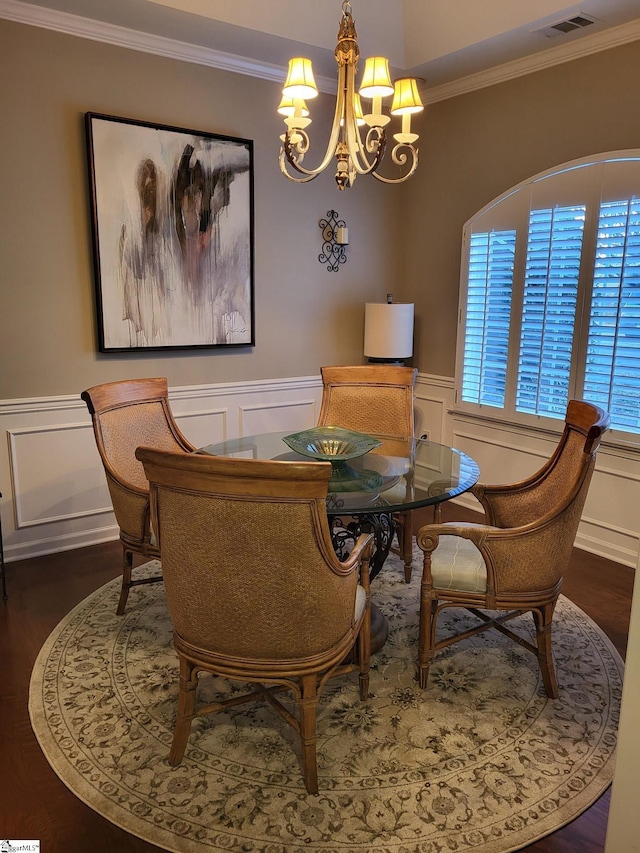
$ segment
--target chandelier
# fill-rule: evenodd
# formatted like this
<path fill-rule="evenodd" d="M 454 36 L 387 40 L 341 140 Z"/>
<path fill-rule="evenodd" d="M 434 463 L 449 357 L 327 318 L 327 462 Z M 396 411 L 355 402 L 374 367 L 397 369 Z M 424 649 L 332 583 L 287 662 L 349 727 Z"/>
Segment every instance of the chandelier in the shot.
<path fill-rule="evenodd" d="M 338 82 L 335 111 L 328 144 L 323 160 L 315 169 L 308 169 L 302 163 L 311 143 L 306 129 L 311 122 L 310 113 L 305 101 L 318 95 L 310 59 L 298 57 L 290 60 L 287 77 L 278 110 L 283 115 L 287 130 L 281 137 L 282 144 L 279 159 L 280 169 L 287 178 L 298 183 L 310 182 L 327 167 L 335 155 L 337 163 L 336 181 L 340 191 L 352 185 L 358 174 L 370 174 L 384 183 L 400 183 L 413 175 L 418 166 L 418 151 L 414 144 L 420 136 L 411 132 L 411 115 L 424 110 L 415 78 L 401 78 L 391 83 L 387 58 L 371 57 L 366 60 L 362 82 L 357 93 L 355 83 L 359 53 L 356 31 L 349 0 L 344 0 L 335 56 L 338 67 Z M 401 131 L 393 134 L 394 143 L 390 160 L 403 171 L 399 177 L 391 178 L 379 174 L 378 168 L 384 158 L 387 142 L 387 126 L 392 118 L 382 113 L 382 99 L 393 95 L 390 114 L 402 118 Z M 371 112 L 363 114 L 361 98 L 371 99 Z"/>

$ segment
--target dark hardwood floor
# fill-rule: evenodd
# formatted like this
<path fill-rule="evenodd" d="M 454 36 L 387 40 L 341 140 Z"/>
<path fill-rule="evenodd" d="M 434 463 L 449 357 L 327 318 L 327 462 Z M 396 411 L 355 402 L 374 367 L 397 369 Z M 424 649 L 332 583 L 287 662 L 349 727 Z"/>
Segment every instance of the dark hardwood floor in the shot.
<path fill-rule="evenodd" d="M 11 840 L 40 839 L 43 853 L 148 853 L 158 848 L 127 833 L 102 818 L 69 792 L 47 763 L 32 732 L 27 707 L 30 673 L 39 650 L 53 628 L 78 603 L 99 586 L 118 575 L 121 556 L 119 543 L 113 543 L 12 563 L 7 566 L 9 600 L 0 607 L 0 649 L 2 665 L 0 716 L 0 835 Z M 598 623 L 611 639 L 621 654 L 625 655 L 634 573 L 631 569 L 575 549 L 563 591 Z M 569 825 L 523 849 L 537 853 L 600 853 L 604 848 L 609 796 L 608 791 L 589 809 Z M 443 509 L 443 520 L 470 517 L 469 513 L 452 506 Z M 415 513 L 416 526 L 432 519 L 429 511 Z"/>

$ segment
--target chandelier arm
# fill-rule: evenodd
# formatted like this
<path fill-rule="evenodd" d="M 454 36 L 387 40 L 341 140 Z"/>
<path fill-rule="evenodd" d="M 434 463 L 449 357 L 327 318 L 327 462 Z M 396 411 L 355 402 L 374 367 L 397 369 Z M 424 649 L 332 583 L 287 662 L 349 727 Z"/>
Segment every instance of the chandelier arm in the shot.
<path fill-rule="evenodd" d="M 350 152 L 355 152 L 355 156 L 352 155 L 352 159 L 353 165 L 358 174 L 365 175 L 374 173 L 380 162 L 384 154 L 386 143 L 386 135 L 384 129 L 370 128 L 363 143 L 359 129 L 355 129 L 355 136 L 348 134 Z M 373 160 L 369 161 L 365 152 L 366 151 L 374 154 Z"/>
<path fill-rule="evenodd" d="M 369 142 L 373 129 L 368 130 L 365 143 L 363 141 L 360 130 L 357 125 L 354 107 L 355 95 L 355 66 L 348 66 L 346 74 L 345 119 L 345 128 L 351 163 L 357 173 L 363 175 L 373 172 L 377 166 L 384 151 L 384 129 L 379 134 L 375 147 L 370 147 Z M 371 163 L 365 152 L 373 150 L 374 158 Z"/>
<path fill-rule="evenodd" d="M 314 179 L 319 173 L 301 177 L 293 176 L 287 169 L 287 162 L 291 162 L 286 155 L 284 146 L 280 149 L 279 164 L 281 172 L 290 180 L 297 183 L 305 183 Z M 293 166 L 300 171 L 297 166 Z"/>
<path fill-rule="evenodd" d="M 408 172 L 404 175 L 398 178 L 393 179 L 384 177 L 375 171 L 371 173 L 377 180 L 387 184 L 395 184 L 403 182 L 410 178 L 414 174 L 417 169 L 418 163 L 418 150 L 411 144 L 403 143 L 399 143 L 392 149 L 392 159 L 395 165 L 404 166 L 410 160 L 407 154 L 398 150 L 404 148 L 408 149 L 411 154 L 411 166 Z"/>
<path fill-rule="evenodd" d="M 282 147 L 280 156 L 281 162 L 281 169 L 285 175 L 293 180 L 300 180 L 291 176 L 287 170 L 283 158 L 298 172 L 306 176 L 310 179 L 320 174 L 330 163 L 335 153 L 338 142 L 340 130 L 340 121 L 344 114 L 344 66 L 339 66 L 338 79 L 338 88 L 332 128 L 326 151 L 322 161 L 315 169 L 307 169 L 301 165 L 295 153 L 297 149 L 296 145 L 286 144 L 292 132 L 287 131 L 285 142 Z M 305 133 L 304 136 L 308 143 L 308 138 Z M 294 132 L 300 134 L 299 130 Z M 299 150 L 298 153 L 305 153 Z"/>

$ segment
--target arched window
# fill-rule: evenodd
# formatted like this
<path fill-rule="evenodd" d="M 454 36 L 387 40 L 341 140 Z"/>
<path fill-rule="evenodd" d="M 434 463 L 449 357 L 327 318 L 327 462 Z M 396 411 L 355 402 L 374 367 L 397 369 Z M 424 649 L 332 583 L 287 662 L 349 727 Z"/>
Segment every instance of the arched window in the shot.
<path fill-rule="evenodd" d="M 640 150 L 609 153 L 568 163 L 527 180 L 484 207 L 464 227 L 456 381 L 456 405 L 461 410 L 525 424 L 540 424 L 541 418 L 563 418 L 569 398 L 584 398 L 610 411 L 614 438 L 637 440 L 640 429 Z"/>

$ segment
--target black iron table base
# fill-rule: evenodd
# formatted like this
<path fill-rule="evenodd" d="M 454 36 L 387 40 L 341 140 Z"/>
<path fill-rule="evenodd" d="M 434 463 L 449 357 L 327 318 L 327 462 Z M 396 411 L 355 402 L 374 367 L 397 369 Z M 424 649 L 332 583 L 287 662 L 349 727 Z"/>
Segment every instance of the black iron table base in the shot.
<path fill-rule="evenodd" d="M 378 513 L 353 516 L 329 516 L 331 536 L 334 548 L 339 559 L 344 560 L 353 548 L 356 540 L 361 533 L 374 533 L 374 550 L 370 563 L 370 579 L 374 579 L 380 571 L 388 555 L 396 530 L 396 524 L 391 513 Z M 386 618 L 373 601 L 371 607 L 371 654 L 379 651 L 385 644 L 388 633 L 388 624 Z"/>
<path fill-rule="evenodd" d="M 374 550 L 370 563 L 370 580 L 374 579 L 380 571 L 389 553 L 396 530 L 396 524 L 391 513 L 382 512 L 373 514 L 361 514 L 357 516 L 349 516 L 347 512 L 342 516 L 329 516 L 330 530 L 334 548 L 339 559 L 344 560 L 352 550 L 358 537 L 362 533 L 374 533 Z"/>

